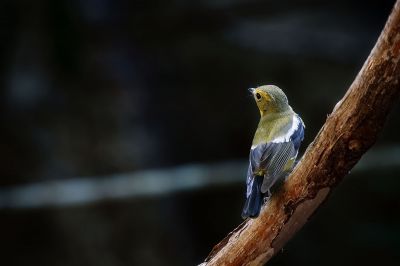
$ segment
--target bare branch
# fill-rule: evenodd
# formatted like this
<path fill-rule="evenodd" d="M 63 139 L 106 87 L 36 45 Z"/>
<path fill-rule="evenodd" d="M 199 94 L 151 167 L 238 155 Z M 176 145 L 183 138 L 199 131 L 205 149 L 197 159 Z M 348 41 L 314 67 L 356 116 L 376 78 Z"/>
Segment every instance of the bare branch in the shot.
<path fill-rule="evenodd" d="M 280 191 L 274 195 L 266 205 L 257 219 L 248 220 L 243 223 L 218 244 L 214 248 L 203 264 L 208 265 L 261 265 L 265 263 L 281 249 L 285 244 L 307 221 L 310 216 L 326 198 L 332 190 L 353 167 L 361 157 L 374 143 L 385 122 L 386 117 L 398 96 L 400 91 L 399 81 L 400 77 L 400 0 L 398 0 L 373 50 L 351 86 L 343 98 L 337 104 L 317 136 L 307 149 L 306 153 Z"/>

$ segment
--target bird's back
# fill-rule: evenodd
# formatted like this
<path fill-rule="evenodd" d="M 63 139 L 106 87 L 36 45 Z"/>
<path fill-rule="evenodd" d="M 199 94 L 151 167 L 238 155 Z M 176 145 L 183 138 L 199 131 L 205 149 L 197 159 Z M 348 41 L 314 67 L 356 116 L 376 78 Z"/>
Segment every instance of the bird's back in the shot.
<path fill-rule="evenodd" d="M 295 113 L 291 110 L 284 113 L 274 114 L 264 116 L 260 119 L 258 127 L 254 136 L 252 146 L 257 145 L 261 143 L 267 143 L 285 135 L 289 131 L 292 126 L 293 122 L 293 116 Z"/>

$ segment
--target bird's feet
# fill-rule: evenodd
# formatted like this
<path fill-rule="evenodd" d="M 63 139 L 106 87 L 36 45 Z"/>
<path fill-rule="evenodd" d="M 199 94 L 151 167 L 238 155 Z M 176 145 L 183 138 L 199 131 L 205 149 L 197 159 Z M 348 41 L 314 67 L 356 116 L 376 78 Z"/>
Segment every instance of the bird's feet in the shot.
<path fill-rule="evenodd" d="M 268 191 L 266 192 L 264 198 L 263 199 L 263 203 L 265 203 L 270 199 L 271 195 L 271 194 L 270 190 L 266 190 Z"/>

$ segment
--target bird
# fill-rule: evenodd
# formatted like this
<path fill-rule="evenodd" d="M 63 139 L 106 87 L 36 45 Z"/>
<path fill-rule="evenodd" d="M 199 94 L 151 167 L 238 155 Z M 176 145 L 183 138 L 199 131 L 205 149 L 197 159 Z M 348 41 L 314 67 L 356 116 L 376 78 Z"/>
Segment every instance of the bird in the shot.
<path fill-rule="evenodd" d="M 255 88 L 250 88 L 249 90 L 254 98 L 260 113 L 260 118 L 258 126 L 254 136 L 249 156 L 249 163 L 246 181 L 246 198 L 242 213 L 242 219 L 258 217 L 263 203 L 271 197 L 271 188 L 276 184 L 284 180 L 293 169 L 300 145 L 304 138 L 304 132 L 305 126 L 300 116 L 293 111 L 284 92 L 278 87 L 274 85 L 265 85 Z"/>

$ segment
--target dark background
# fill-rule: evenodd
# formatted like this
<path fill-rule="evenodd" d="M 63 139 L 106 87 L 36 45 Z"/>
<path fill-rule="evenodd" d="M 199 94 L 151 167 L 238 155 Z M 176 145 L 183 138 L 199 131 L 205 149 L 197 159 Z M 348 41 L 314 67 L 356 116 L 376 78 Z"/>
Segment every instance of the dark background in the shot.
<path fill-rule="evenodd" d="M 2 1 L 0 5 L 1 62 L 0 201 L 0 265 L 192 265 L 201 262 L 216 243 L 241 222 L 240 213 L 243 202 L 245 163 L 259 114 L 246 88 L 274 83 L 284 89 L 292 106 L 302 117 L 307 127 L 302 152 L 312 140 L 337 102 L 351 83 L 373 46 L 395 1 L 289 1 L 233 0 L 167 1 L 49 0 L 45 1 Z M 313 218 L 270 264 L 275 265 L 398 265 L 400 259 L 399 172 L 400 168 L 399 121 L 400 109 L 396 105 L 377 144 L 370 152 L 371 157 L 352 172 Z M 188 179 L 194 178 L 198 167 L 218 166 L 233 161 L 243 168 L 230 179 L 231 168 L 220 172 L 212 186 L 199 177 L 194 188 L 174 189 L 187 181 L 182 178 L 176 180 L 171 191 L 164 193 L 161 180 L 150 185 L 160 189 L 154 194 L 134 194 L 58 205 L 56 191 L 47 204 L 29 206 L 29 202 L 40 194 L 19 193 L 11 202 L 6 196 L 17 188 L 60 181 L 61 186 L 82 177 L 94 183 L 112 179 L 116 174 L 135 173 L 140 176 L 145 170 L 157 169 L 168 174 L 189 164 Z M 145 182 L 134 189 L 147 191 Z"/>

